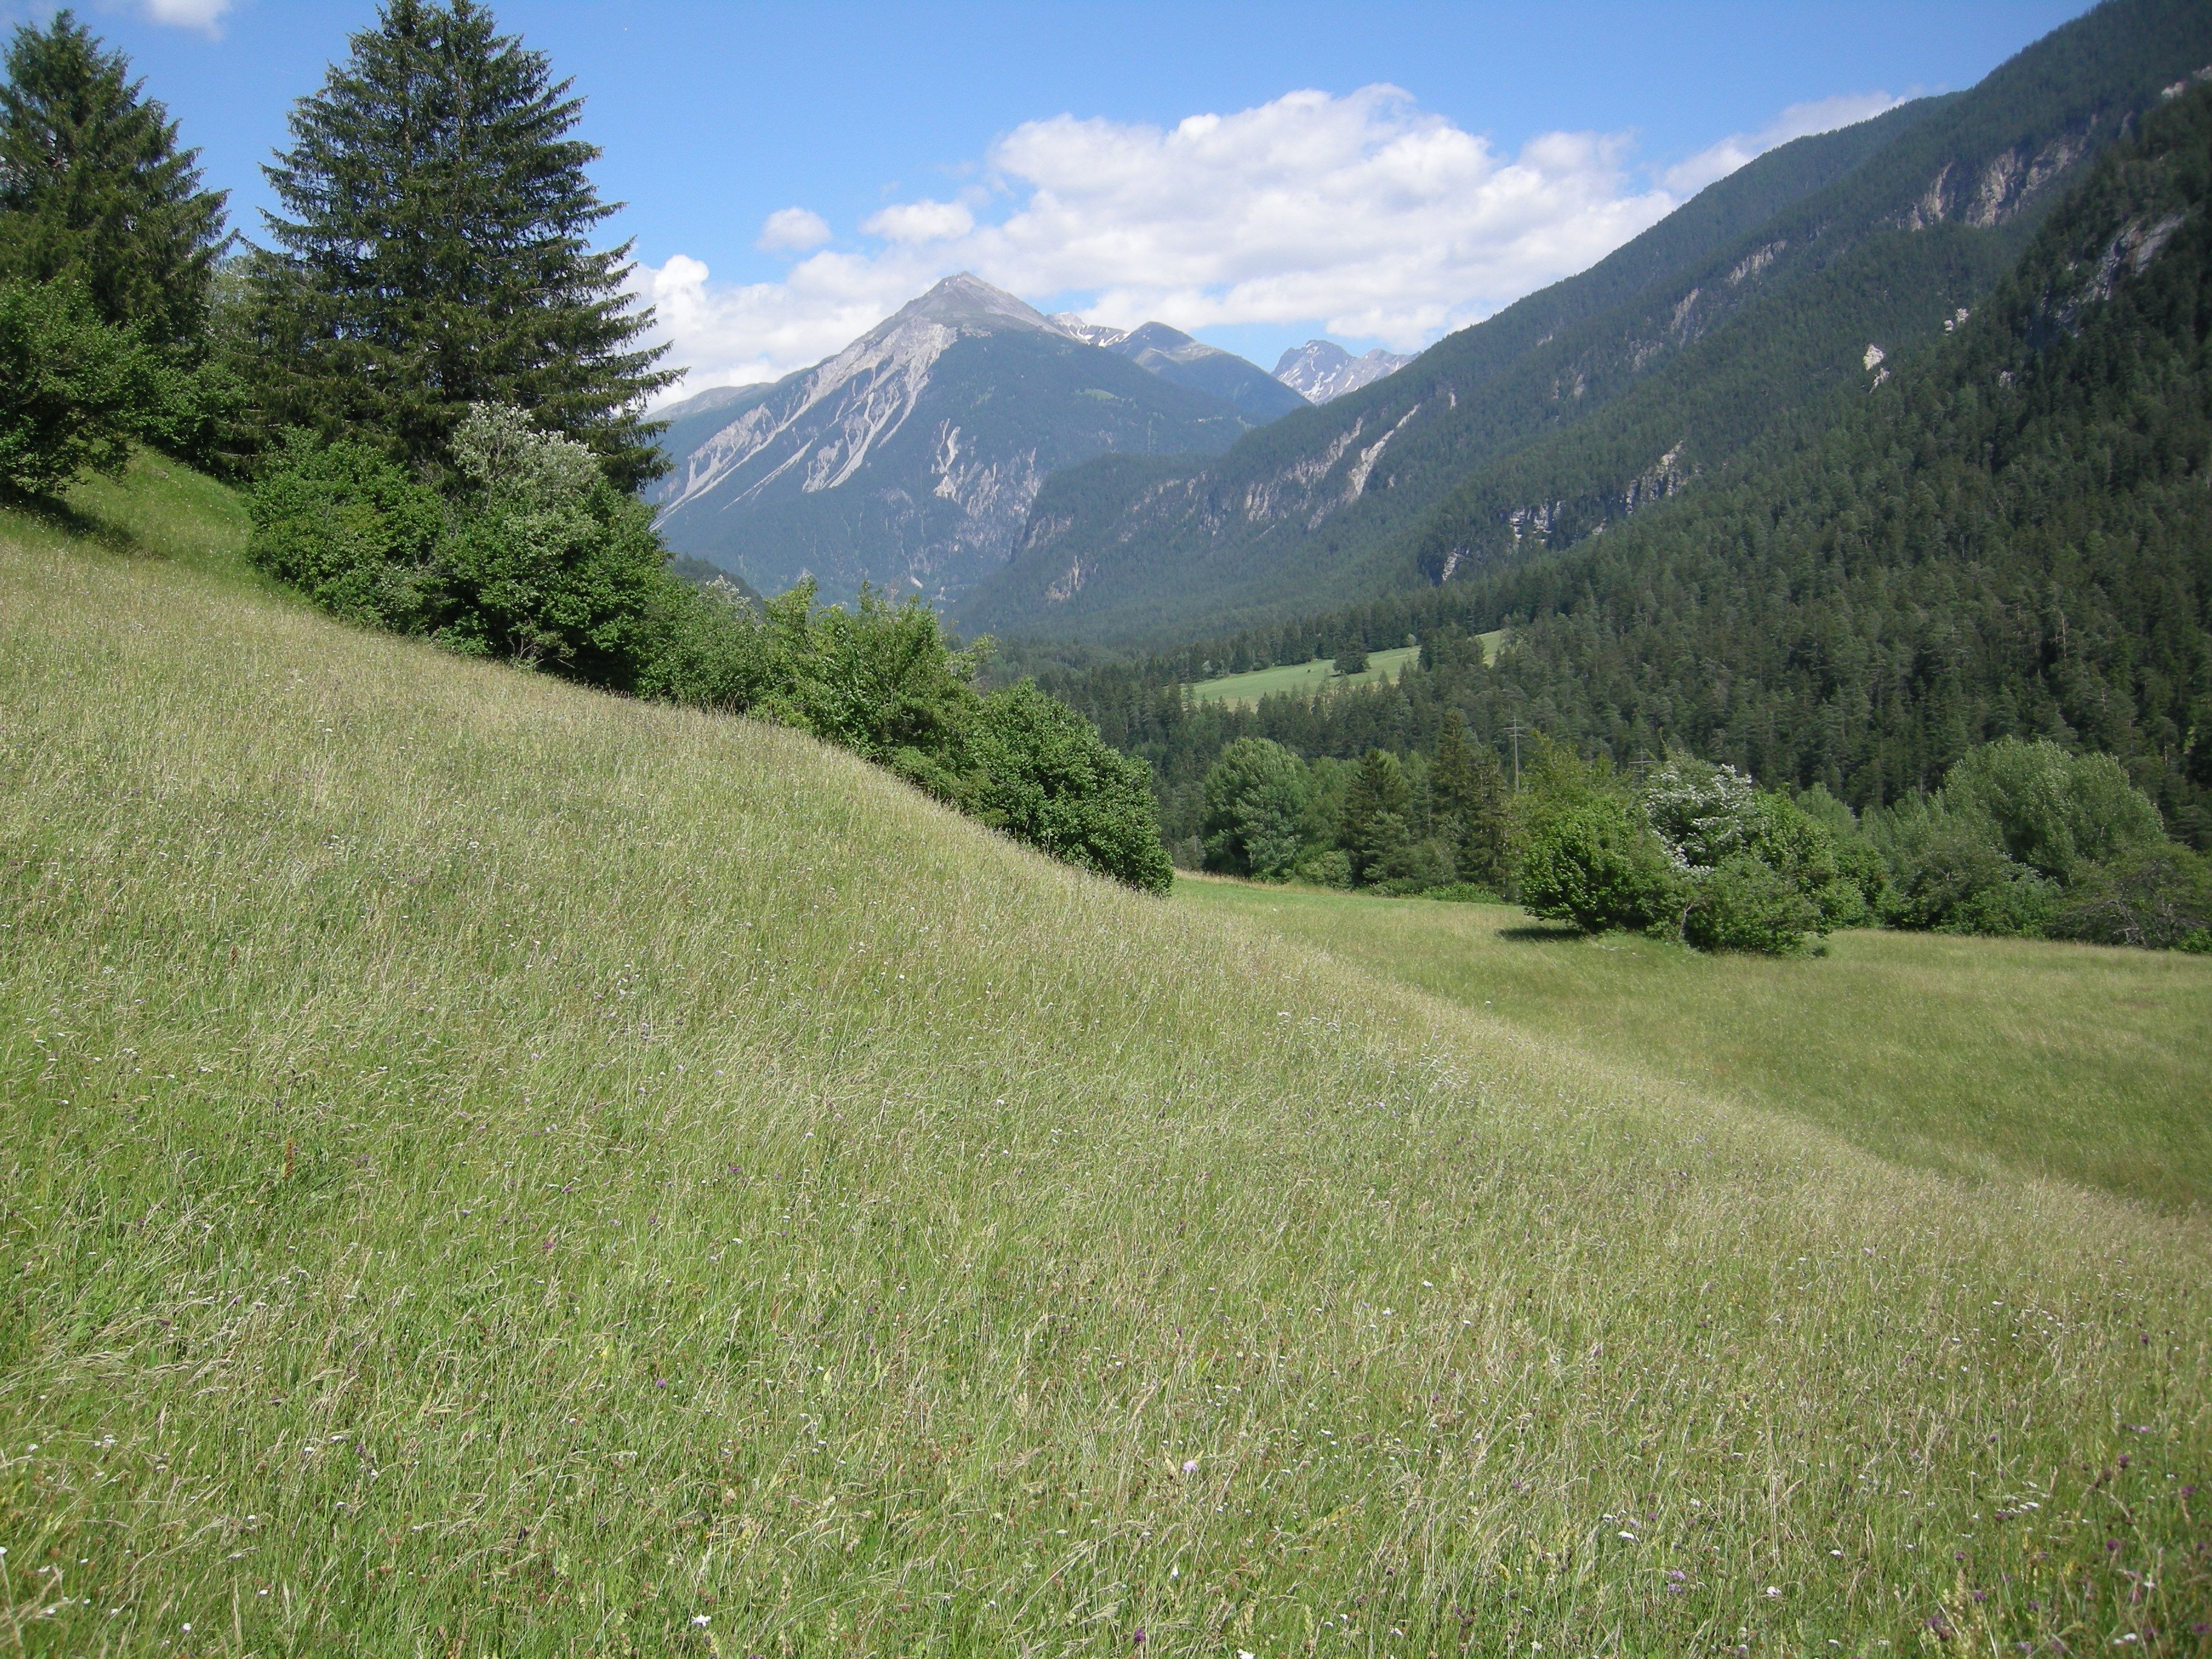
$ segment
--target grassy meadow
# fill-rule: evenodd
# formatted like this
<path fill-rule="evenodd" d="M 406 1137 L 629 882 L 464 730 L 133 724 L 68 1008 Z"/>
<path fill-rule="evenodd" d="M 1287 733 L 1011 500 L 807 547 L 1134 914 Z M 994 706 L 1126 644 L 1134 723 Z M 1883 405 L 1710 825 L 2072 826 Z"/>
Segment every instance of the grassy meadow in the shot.
<path fill-rule="evenodd" d="M 1739 969 L 1500 938 L 1496 915 L 1416 904 L 1288 910 L 1246 889 L 1139 898 L 997 839 L 850 757 L 771 726 L 641 706 L 330 623 L 238 571 L 236 504 L 190 476 L 146 465 L 62 521 L 0 518 L 0 1620 L 13 1650 L 33 1655 L 1327 1655 L 2207 1651 L 2212 1600 L 2212 1235 L 2203 1215 L 2203 1134 L 2174 1078 L 2203 1048 L 2204 964 L 1848 939 L 1827 959 Z M 1977 1096 L 1974 1058 L 2036 1041 L 2045 1009 L 2068 1085 Z M 2011 990 L 2037 1000 L 2001 1035 L 1941 1054 Z M 1891 1044 L 1848 1097 L 1850 1008 Z"/>
<path fill-rule="evenodd" d="M 2207 1109 L 2207 1064 L 2212 1064 L 2212 959 L 2088 945 L 1865 930 L 1831 937 L 1824 956 L 1796 959 L 1701 955 L 1683 945 L 1624 934 L 1589 939 L 1504 905 L 1437 903 L 1213 879 L 1180 881 L 1176 901 L 1206 915 L 1243 919 L 1373 974 L 1502 1018 L 1534 1038 L 1643 1066 L 1686 1087 L 1805 1119 L 1886 1158 L 1974 1178 L 2047 1177 L 2086 1184 L 2202 1216 L 2212 1209 L 2212 1109 Z"/>
<path fill-rule="evenodd" d="M 1331 659 L 1322 658 L 1303 663 L 1279 665 L 1192 683 L 1188 689 L 1193 700 L 1255 706 L 1265 696 L 1281 694 L 1309 696 L 1328 686 L 1349 686 L 1395 679 L 1419 654 L 1417 647 L 1370 652 L 1368 670 L 1358 675 L 1339 675 Z"/>

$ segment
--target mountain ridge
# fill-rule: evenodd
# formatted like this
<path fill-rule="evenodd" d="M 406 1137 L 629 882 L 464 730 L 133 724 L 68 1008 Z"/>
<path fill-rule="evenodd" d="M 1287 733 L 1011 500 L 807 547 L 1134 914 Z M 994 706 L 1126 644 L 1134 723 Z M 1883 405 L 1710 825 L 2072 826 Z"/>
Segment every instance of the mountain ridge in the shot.
<path fill-rule="evenodd" d="M 662 534 L 675 552 L 723 564 L 768 592 L 812 578 L 831 599 L 848 598 L 864 584 L 945 602 L 1004 560 L 1048 472 L 1103 452 L 1218 451 L 1258 420 L 1234 403 L 1093 343 L 968 272 L 942 280 L 832 357 L 767 386 L 711 389 L 665 410 L 672 472 L 647 491 Z M 1297 394 L 1267 382 L 1281 401 Z"/>

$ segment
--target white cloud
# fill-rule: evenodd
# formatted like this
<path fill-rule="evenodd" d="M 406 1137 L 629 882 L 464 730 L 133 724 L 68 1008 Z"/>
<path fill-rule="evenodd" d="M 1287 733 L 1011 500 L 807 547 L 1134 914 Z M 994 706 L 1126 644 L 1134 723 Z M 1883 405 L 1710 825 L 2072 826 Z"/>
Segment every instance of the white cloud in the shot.
<path fill-rule="evenodd" d="M 222 16 L 230 9 L 234 0 L 141 0 L 141 10 L 149 20 L 159 24 L 199 29 L 213 34 Z"/>
<path fill-rule="evenodd" d="M 1688 192 L 1776 142 L 1873 114 L 1893 101 L 1880 94 L 1792 107 L 1765 133 L 1731 138 L 1653 183 L 1632 178 L 1626 137 L 1588 132 L 1547 133 L 1508 155 L 1386 84 L 1340 96 L 1303 90 L 1236 113 L 1194 115 L 1170 128 L 1063 116 L 1026 123 L 994 143 L 961 201 L 914 200 L 884 208 L 858 227 L 871 241 L 856 252 L 821 251 L 795 263 L 780 281 L 721 287 L 698 260 L 681 255 L 638 274 L 678 362 L 691 366 L 684 392 L 777 376 L 828 356 L 943 276 L 965 269 L 1028 299 L 1123 327 L 1155 319 L 1187 330 L 1242 324 L 1290 325 L 1412 349 L 1589 264 L 1670 212 Z M 826 241 L 830 227 L 805 214 L 810 240 L 762 243 L 804 251 Z M 770 216 L 770 228 L 803 215 L 794 208 Z"/>
<path fill-rule="evenodd" d="M 832 229 L 822 216 L 810 210 L 794 206 L 779 210 L 769 215 L 763 222 L 762 233 L 756 245 L 763 250 L 805 252 L 821 246 L 832 239 Z"/>
<path fill-rule="evenodd" d="M 965 204 L 926 200 L 884 208 L 861 224 L 863 231 L 896 243 L 921 244 L 965 236 L 975 225 L 974 215 Z"/>
<path fill-rule="evenodd" d="M 1737 169 L 1767 150 L 1796 138 L 1855 125 L 1896 106 L 1906 100 L 1879 92 L 1844 94 L 1788 106 L 1771 125 L 1756 134 L 1734 134 L 1662 173 L 1660 178 L 1668 189 L 1686 198 Z"/>

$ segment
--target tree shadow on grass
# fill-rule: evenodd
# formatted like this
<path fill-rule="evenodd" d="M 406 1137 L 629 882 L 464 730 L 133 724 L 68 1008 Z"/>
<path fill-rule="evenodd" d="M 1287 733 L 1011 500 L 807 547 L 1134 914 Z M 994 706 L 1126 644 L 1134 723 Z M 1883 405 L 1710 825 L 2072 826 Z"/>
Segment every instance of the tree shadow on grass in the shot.
<path fill-rule="evenodd" d="M 1587 937 L 1583 932 L 1569 925 L 1529 923 L 1499 929 L 1497 937 L 1505 939 L 1522 943 L 1549 943 L 1557 944 L 1577 942 Z"/>
<path fill-rule="evenodd" d="M 31 494 L 0 484 L 0 509 L 73 538 L 86 541 L 119 556 L 136 557 L 151 556 L 151 550 L 131 531 L 108 520 L 88 514 L 65 501 L 52 496 Z"/>

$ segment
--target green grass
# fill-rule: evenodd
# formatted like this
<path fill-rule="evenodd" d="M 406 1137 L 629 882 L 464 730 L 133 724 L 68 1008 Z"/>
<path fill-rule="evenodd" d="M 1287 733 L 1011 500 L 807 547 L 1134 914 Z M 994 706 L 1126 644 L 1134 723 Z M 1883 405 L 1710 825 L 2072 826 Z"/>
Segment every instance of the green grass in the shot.
<path fill-rule="evenodd" d="M 1354 685 L 1395 679 L 1419 654 L 1417 647 L 1370 652 L 1366 672 L 1345 677 L 1336 674 L 1333 659 L 1317 659 L 1305 663 L 1277 666 L 1194 683 L 1188 689 L 1194 701 L 1255 705 L 1264 696 L 1283 694 L 1309 696 L 1330 685 Z"/>
<path fill-rule="evenodd" d="M 1534 1039 L 1644 1066 L 1691 1089 L 1802 1117 L 1887 1158 L 1972 1177 L 2051 1176 L 2202 1213 L 2212 1202 L 2212 1110 L 2207 1110 L 2206 1069 L 2212 1054 L 2212 959 L 2082 945 L 1865 931 L 1833 935 L 1824 956 L 1792 959 L 1712 956 L 1628 934 L 1588 939 L 1506 906 L 1400 901 L 1316 890 L 1202 879 L 1178 883 L 1177 899 L 1207 915 L 1236 915 L 1379 975 L 1500 1018 Z"/>
<path fill-rule="evenodd" d="M 2212 1588 L 2197 1484 L 2212 1460 L 2212 1241 L 2201 1218 L 1996 1162 L 1973 1181 L 1900 1162 L 1627 1047 L 1569 1042 L 1338 951 L 1286 948 L 1275 919 L 1121 892 L 997 839 L 856 761 L 787 731 L 636 705 L 330 624 L 236 573 L 234 507 L 145 473 L 85 512 L 94 535 L 0 520 L 0 1627 L 34 1655 L 1098 1654 L 1294 1655 L 1825 1653 L 2036 1650 L 2197 1652 Z"/>

